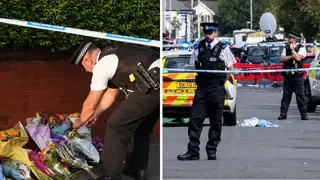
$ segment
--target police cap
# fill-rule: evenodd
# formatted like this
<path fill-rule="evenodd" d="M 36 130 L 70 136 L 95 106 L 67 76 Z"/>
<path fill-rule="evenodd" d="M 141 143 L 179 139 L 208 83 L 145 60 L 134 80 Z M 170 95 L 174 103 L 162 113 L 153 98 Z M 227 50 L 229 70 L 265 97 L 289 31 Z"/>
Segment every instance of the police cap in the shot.
<path fill-rule="evenodd" d="M 289 32 L 288 37 L 290 38 L 301 39 L 301 35 L 298 34 L 293 32 Z"/>
<path fill-rule="evenodd" d="M 82 65 L 81 61 L 82 63 L 83 58 L 88 50 L 92 44 L 93 43 L 89 41 L 86 41 L 82 42 L 74 53 L 71 57 L 68 62 L 71 64 L 73 64 L 73 63 L 79 66 L 83 66 Z"/>
<path fill-rule="evenodd" d="M 207 22 L 202 23 L 200 24 L 203 29 L 203 31 L 216 31 L 219 26 L 219 24 L 217 23 Z"/>

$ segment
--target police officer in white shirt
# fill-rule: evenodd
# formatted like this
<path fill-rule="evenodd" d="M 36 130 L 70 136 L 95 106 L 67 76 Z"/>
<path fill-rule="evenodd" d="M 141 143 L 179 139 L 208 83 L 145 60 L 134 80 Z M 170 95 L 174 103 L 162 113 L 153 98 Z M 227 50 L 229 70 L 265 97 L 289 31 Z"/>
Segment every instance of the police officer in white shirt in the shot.
<path fill-rule="evenodd" d="M 208 160 L 216 160 L 216 155 L 217 147 L 221 140 L 222 119 L 224 106 L 225 93 L 226 93 L 224 85 L 225 81 L 229 79 L 230 74 L 224 73 L 210 73 L 198 72 L 196 78 L 197 87 L 194 98 L 192 108 L 191 106 L 189 129 L 188 131 L 189 139 L 188 149 L 186 153 L 178 156 L 178 160 L 198 160 L 200 157 L 199 153 L 200 137 L 202 129 L 202 125 L 206 117 L 207 111 L 208 113 L 210 122 L 209 137 L 206 147 L 207 156 Z M 219 41 L 216 37 L 218 33 L 218 23 L 201 23 L 205 35 L 205 39 L 196 44 L 193 51 L 191 59 L 191 64 L 195 64 L 196 69 L 203 70 L 219 70 L 223 71 L 227 69 L 232 70 L 236 61 L 229 47 L 223 42 Z"/>
<path fill-rule="evenodd" d="M 290 104 L 293 91 L 296 95 L 296 100 L 299 110 L 301 116 L 301 120 L 308 120 L 305 99 L 304 90 L 304 86 L 303 71 L 291 71 L 289 72 L 285 72 L 281 74 L 284 76 L 283 92 L 283 96 L 281 101 L 280 116 L 277 118 L 280 120 L 286 120 L 287 116 L 288 109 Z M 303 68 L 303 60 L 306 56 L 306 49 L 304 46 L 297 42 L 297 40 L 301 39 L 301 36 L 295 33 L 290 32 L 288 36 L 288 40 L 289 46 L 285 47 L 280 57 L 281 62 L 283 62 L 283 69 L 291 69 L 295 70 Z"/>
<path fill-rule="evenodd" d="M 113 49 L 107 48 L 101 49 L 90 42 L 85 42 L 79 46 L 71 59 L 70 57 L 70 62 L 80 66 L 88 72 L 92 73 L 91 88 L 90 92 L 83 104 L 80 118 L 74 123 L 73 128 L 77 129 L 83 126 L 91 126 L 97 121 L 98 117 L 112 105 L 116 98 L 120 90 L 125 94 L 126 98 L 114 112 L 107 121 L 106 133 L 104 143 L 104 147 L 101 159 L 104 167 L 103 176 L 99 179 L 121 179 L 123 170 L 125 174 L 136 179 L 146 179 L 146 171 L 148 162 L 150 137 L 154 126 L 160 115 L 160 94 L 159 90 L 160 74 L 160 56 L 159 52 L 153 50 L 142 46 L 129 44 L 122 44 Z M 125 170 L 123 162 L 130 138 L 134 133 L 134 147 L 130 159 L 130 164 L 126 164 Z"/>

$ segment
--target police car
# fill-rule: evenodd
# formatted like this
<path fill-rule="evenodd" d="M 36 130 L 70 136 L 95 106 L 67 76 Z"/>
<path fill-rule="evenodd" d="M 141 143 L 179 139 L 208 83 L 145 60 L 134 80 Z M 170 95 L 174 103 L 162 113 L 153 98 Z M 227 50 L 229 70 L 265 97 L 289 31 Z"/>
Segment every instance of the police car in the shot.
<path fill-rule="evenodd" d="M 305 86 L 304 91 L 305 89 L 305 100 L 307 107 L 307 111 L 310 112 L 315 112 L 315 111 L 317 107 L 320 103 L 320 70 L 315 69 L 317 70 L 312 70 L 308 71 L 305 82 Z M 310 67 L 315 68 L 316 68 L 320 67 L 320 51 L 319 51 L 312 62 L 311 63 Z"/>
<path fill-rule="evenodd" d="M 192 104 L 195 92 L 196 87 L 195 78 L 196 73 L 184 72 L 178 71 L 176 72 L 172 71 L 168 72 L 164 70 L 163 75 L 163 117 L 170 118 L 188 118 L 189 116 L 190 108 Z M 190 59 L 192 52 L 191 50 L 175 50 L 171 51 L 163 51 L 164 55 L 162 63 L 163 68 L 182 69 L 188 69 L 193 70 L 195 69 L 194 64 L 190 64 Z M 231 96 L 225 98 L 224 107 L 223 121 L 224 125 L 231 126 L 236 126 L 236 99 L 237 81 L 232 74 L 230 78 L 227 82 L 226 80 L 225 86 Z"/>

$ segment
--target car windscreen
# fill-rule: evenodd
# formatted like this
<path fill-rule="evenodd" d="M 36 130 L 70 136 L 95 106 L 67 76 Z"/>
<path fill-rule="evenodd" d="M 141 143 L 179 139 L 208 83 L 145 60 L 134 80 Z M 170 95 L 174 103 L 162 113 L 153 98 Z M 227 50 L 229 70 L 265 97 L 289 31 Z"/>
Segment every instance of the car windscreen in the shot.
<path fill-rule="evenodd" d="M 249 49 L 248 56 L 263 56 L 265 51 L 265 48 L 263 47 L 250 47 Z"/>
<path fill-rule="evenodd" d="M 280 57 L 282 53 L 283 49 L 283 47 L 270 47 L 270 55 L 268 56 L 273 57 Z"/>
<path fill-rule="evenodd" d="M 167 57 L 166 60 L 164 67 L 164 68 L 181 69 L 185 69 L 194 70 L 195 68 L 194 64 L 190 64 L 190 56 L 180 56 L 176 57 Z M 168 72 L 171 73 L 178 73 L 181 71 L 175 71 L 177 72 L 171 71 Z"/>

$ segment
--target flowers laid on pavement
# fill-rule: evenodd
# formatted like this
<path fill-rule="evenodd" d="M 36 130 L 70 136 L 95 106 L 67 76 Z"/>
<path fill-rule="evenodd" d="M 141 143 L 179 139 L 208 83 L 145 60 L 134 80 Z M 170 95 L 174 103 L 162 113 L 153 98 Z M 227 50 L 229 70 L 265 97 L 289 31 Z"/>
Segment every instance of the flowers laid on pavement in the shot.
<path fill-rule="evenodd" d="M 88 163 L 98 163 L 100 159 L 98 151 L 101 151 L 103 145 L 98 137 L 92 140 L 90 128 L 83 127 L 77 131 L 72 130 L 72 124 L 74 120 L 79 118 L 80 114 L 79 113 L 67 114 L 56 114 L 53 116 L 49 116 L 45 114 L 36 113 L 36 116 L 27 118 L 25 128 L 20 122 L 15 126 L 6 130 L 0 131 L 0 179 L 9 178 L 14 179 L 33 180 L 32 176 L 40 180 L 50 180 L 55 179 L 59 180 L 78 179 L 75 174 L 71 174 L 71 169 L 75 168 L 84 170 L 90 174 L 94 180 L 98 176 L 91 171 L 92 166 L 89 166 Z M 24 147 L 29 140 L 29 135 L 39 148 L 33 150 L 25 149 Z"/>

